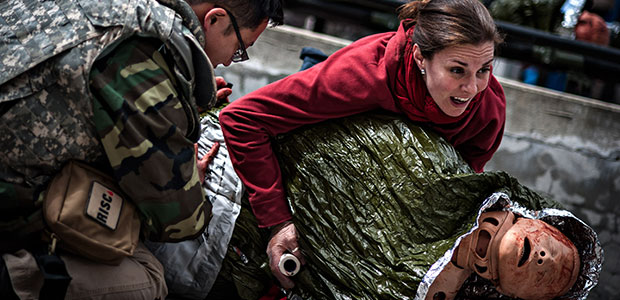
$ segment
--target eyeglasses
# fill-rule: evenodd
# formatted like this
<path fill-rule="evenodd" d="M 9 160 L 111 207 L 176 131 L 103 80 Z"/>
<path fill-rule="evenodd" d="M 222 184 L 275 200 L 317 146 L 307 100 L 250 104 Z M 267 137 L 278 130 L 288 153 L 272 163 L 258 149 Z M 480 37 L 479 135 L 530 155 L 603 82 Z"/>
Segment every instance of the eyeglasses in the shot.
<path fill-rule="evenodd" d="M 240 62 L 245 61 L 249 59 L 249 57 L 247 53 L 246 48 L 241 36 L 238 25 L 235 18 L 231 12 L 225 9 L 224 9 L 228 14 L 229 16 L 234 29 L 240 46 L 234 53 L 232 59 L 233 62 Z"/>

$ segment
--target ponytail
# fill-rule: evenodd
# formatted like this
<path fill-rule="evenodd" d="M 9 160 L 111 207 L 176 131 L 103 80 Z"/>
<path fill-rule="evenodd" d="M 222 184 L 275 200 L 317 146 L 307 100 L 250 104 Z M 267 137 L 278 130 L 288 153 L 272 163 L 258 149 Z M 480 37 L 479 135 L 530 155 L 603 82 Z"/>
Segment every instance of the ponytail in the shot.
<path fill-rule="evenodd" d="M 404 25 L 408 26 L 416 23 L 419 15 L 420 11 L 426 7 L 426 5 L 432 0 L 414 0 L 414 1 L 404 4 L 397 8 L 398 17 L 401 21 L 404 20 L 406 24 Z"/>

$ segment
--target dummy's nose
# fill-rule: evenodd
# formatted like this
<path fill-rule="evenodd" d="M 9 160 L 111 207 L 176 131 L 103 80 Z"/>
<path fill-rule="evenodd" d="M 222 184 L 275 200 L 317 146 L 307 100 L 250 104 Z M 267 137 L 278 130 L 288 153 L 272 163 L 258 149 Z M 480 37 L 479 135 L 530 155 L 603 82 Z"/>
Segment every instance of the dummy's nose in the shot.
<path fill-rule="evenodd" d="M 543 250 L 541 250 L 536 253 L 536 259 L 537 259 L 536 263 L 539 265 L 543 265 L 546 261 L 550 259 L 550 256 L 549 256 L 547 251 Z"/>

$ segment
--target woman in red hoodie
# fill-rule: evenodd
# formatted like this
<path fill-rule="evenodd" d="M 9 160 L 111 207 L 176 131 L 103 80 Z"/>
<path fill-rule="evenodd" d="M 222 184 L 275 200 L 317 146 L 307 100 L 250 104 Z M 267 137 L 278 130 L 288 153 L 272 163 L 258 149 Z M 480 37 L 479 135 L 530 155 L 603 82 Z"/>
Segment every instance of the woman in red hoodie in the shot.
<path fill-rule="evenodd" d="M 298 249 L 296 232 L 285 196 L 279 165 L 271 147 L 271 138 L 304 125 L 379 109 L 407 115 L 411 120 L 434 130 L 450 142 L 476 172 L 482 172 L 483 167 L 497 149 L 502 138 L 505 121 L 505 99 L 503 89 L 491 72 L 495 49 L 501 41 L 493 19 L 479 0 L 426 0 L 410 2 L 399 8 L 400 26 L 396 32 L 378 34 L 363 38 L 331 55 L 326 61 L 266 86 L 228 105 L 220 114 L 220 122 L 233 164 L 249 193 L 249 200 L 260 227 L 272 228 L 272 236 L 267 249 L 272 271 L 284 288 L 292 288 L 293 282 L 278 271 L 278 258 L 288 250 L 303 262 L 303 258 Z"/>

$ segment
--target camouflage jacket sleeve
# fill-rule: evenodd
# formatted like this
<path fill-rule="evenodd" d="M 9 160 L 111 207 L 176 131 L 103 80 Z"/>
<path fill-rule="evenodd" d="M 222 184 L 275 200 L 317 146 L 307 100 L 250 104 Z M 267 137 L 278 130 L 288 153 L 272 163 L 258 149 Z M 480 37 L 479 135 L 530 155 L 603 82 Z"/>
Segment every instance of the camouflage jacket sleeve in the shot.
<path fill-rule="evenodd" d="M 90 87 L 93 97 L 94 120 L 100 139 L 120 187 L 137 206 L 142 215 L 143 229 L 149 239 L 156 241 L 178 241 L 195 237 L 204 230 L 210 216 L 211 204 L 206 199 L 199 180 L 193 141 L 187 137 L 197 117 L 195 110 L 176 90 L 175 78 L 169 67 L 172 63 L 164 54 L 162 41 L 150 38 L 136 37 L 123 42 L 112 51 L 97 59 L 90 74 Z"/>

